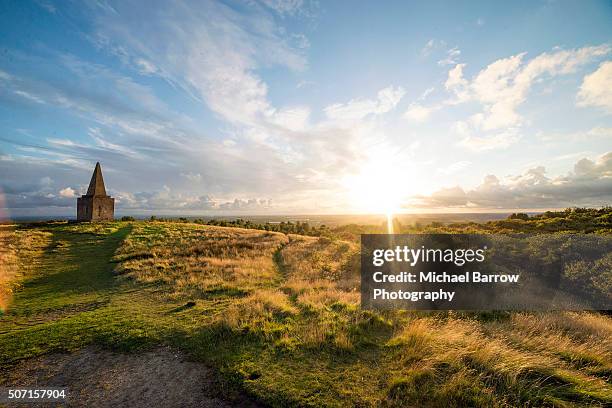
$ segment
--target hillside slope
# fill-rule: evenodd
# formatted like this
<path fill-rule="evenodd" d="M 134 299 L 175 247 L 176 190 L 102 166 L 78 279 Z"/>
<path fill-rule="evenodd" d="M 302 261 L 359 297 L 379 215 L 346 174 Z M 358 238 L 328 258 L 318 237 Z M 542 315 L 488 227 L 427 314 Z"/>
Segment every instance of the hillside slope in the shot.
<path fill-rule="evenodd" d="M 218 370 L 228 390 L 239 390 L 264 403 L 279 406 L 407 406 L 443 406 L 456 405 L 479 406 L 602 406 L 612 403 L 612 318 L 596 313 L 458 313 L 372 312 L 359 309 L 358 245 L 328 238 L 308 237 L 266 231 L 166 222 L 118 222 L 106 224 L 50 225 L 1 232 L 15 251 L 7 257 L 20 264 L 19 282 L 7 313 L 0 317 L 0 363 L 7 379 L 20 361 L 52 352 L 74 351 L 91 344 L 114 351 L 154 350 L 161 345 L 180 350 L 193 359 Z"/>

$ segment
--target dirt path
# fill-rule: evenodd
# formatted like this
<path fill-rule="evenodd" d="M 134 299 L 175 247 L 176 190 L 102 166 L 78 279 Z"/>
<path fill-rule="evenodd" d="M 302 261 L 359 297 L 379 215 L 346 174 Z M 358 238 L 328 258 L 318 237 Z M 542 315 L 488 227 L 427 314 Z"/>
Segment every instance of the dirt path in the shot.
<path fill-rule="evenodd" d="M 246 407 L 257 407 L 258 405 L 243 396 L 232 393 L 216 380 L 217 376 L 213 371 L 204 365 L 186 360 L 184 355 L 169 349 L 159 349 L 150 352 L 130 355 L 102 350 L 90 347 L 71 354 L 54 354 L 22 362 L 7 373 L 1 373 L 5 378 L 3 386 L 33 387 L 37 386 L 56 387 L 68 386 L 69 397 L 67 406 L 82 407 L 216 407 L 222 408 L 235 406 Z"/>

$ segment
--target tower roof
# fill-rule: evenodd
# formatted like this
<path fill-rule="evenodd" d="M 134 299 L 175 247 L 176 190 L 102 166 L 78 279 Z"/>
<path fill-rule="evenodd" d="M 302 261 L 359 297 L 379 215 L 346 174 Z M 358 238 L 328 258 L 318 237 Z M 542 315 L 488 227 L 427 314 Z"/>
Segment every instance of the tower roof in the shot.
<path fill-rule="evenodd" d="M 106 192 L 103 178 L 100 164 L 101 163 L 97 162 L 89 185 L 86 196 L 107 196 Z"/>

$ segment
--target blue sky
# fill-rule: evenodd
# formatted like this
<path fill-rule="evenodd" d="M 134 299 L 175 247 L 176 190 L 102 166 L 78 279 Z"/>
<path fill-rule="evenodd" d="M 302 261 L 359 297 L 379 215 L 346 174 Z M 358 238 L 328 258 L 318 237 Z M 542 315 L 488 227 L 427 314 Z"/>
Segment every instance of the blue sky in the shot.
<path fill-rule="evenodd" d="M 310 2 L 306 1 L 180 2 L 41 1 L 4 3 L 0 8 L 0 186 L 9 215 L 71 215 L 78 195 L 83 194 L 96 161 L 101 161 L 109 193 L 116 197 L 118 213 L 250 214 L 429 211 L 481 211 L 610 205 L 612 197 L 612 7 L 610 1 L 448 2 Z"/>

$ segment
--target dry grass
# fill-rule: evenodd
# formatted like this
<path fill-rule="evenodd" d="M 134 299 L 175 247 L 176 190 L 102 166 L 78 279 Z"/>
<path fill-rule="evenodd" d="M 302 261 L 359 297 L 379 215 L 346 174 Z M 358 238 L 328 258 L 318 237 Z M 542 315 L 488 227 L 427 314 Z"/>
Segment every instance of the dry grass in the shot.
<path fill-rule="evenodd" d="M 353 306 L 357 306 L 360 300 L 359 285 L 359 279 L 358 248 L 355 244 L 342 241 L 331 241 L 325 238 L 306 237 L 291 235 L 289 244 L 280 252 L 280 261 L 285 271 L 286 279 L 283 285 L 284 290 L 295 297 L 298 305 L 308 308 L 319 309 L 329 307 L 336 303 Z"/>
<path fill-rule="evenodd" d="M 388 405 L 460 406 L 511 406 L 522 405 L 571 406 L 576 405 L 601 406 L 612 400 L 610 382 L 612 343 L 612 319 L 601 314 L 568 312 L 502 314 L 499 318 L 480 318 L 478 314 L 414 314 L 398 312 L 372 315 L 358 309 L 360 295 L 355 289 L 357 273 L 354 258 L 357 248 L 347 243 L 304 237 L 290 236 L 290 242 L 279 252 L 286 280 L 280 286 L 300 311 L 282 315 L 262 312 L 249 322 L 250 316 L 241 320 L 240 327 L 252 327 L 253 320 L 258 322 L 257 331 L 268 340 L 276 340 L 277 347 L 292 349 L 297 347 L 316 352 L 327 350 L 359 355 L 364 344 L 385 344 L 396 357 L 392 362 L 379 362 L 380 367 L 371 369 L 392 372 L 386 399 Z M 246 299 L 240 315 L 246 316 L 246 310 L 262 310 L 255 299 Z M 282 297 L 285 306 L 288 298 Z"/>
<path fill-rule="evenodd" d="M 29 274 L 36 266 L 42 255 L 44 250 L 50 243 L 50 233 L 32 229 L 26 230 L 16 230 L 10 225 L 0 225 L 0 314 L 5 312 L 9 307 L 14 291 L 18 288 L 20 277 Z"/>
<path fill-rule="evenodd" d="M 281 349 L 302 349 L 317 353 L 327 350 L 336 353 L 361 354 L 363 345 L 384 344 L 396 358 L 371 369 L 393 373 L 389 379 L 386 403 L 401 406 L 413 404 L 428 406 L 446 406 L 451 405 L 484 406 L 546 405 L 555 406 L 578 405 L 599 406 L 612 399 L 610 382 L 612 343 L 612 319 L 601 314 L 567 312 L 502 314 L 499 318 L 480 318 L 478 314 L 443 313 L 431 314 L 396 312 L 373 314 L 359 309 L 358 272 L 355 256 L 359 248 L 349 243 L 309 237 L 290 236 L 289 242 L 281 249 L 278 258 L 285 280 L 279 283 L 279 289 L 258 293 L 242 299 L 218 319 L 237 332 L 244 331 L 257 335 Z"/>
<path fill-rule="evenodd" d="M 354 345 L 349 330 L 355 317 L 353 311 L 357 309 L 360 296 L 356 286 L 358 282 L 358 271 L 354 262 L 357 251 L 356 245 L 343 242 L 334 242 L 329 240 L 291 235 L 274 256 L 281 279 L 275 283 L 278 289 L 259 290 L 231 305 L 226 312 L 220 313 L 217 317 L 218 322 L 238 332 L 247 332 L 258 335 L 268 341 L 273 341 L 278 347 L 292 349 L 296 347 L 304 347 L 308 349 L 320 349 L 328 347 L 338 350 L 352 350 Z"/>
<path fill-rule="evenodd" d="M 249 332 L 262 336 L 267 340 L 275 339 L 286 333 L 282 325 L 276 323 L 298 313 L 298 309 L 290 302 L 288 298 L 283 292 L 276 290 L 257 290 L 249 296 L 234 303 L 225 311 L 219 317 L 221 322 L 231 329 L 240 332 Z"/>
<path fill-rule="evenodd" d="M 262 231 L 202 226 L 194 224 L 174 223 L 135 223 L 132 232 L 115 256 L 115 260 L 121 262 L 116 269 L 116 273 L 127 276 L 141 283 L 154 284 L 162 284 L 169 288 L 171 296 L 197 298 L 226 291 L 247 293 L 257 288 L 268 286 L 278 277 L 278 272 L 273 260 L 274 253 L 288 240 L 283 234 Z"/>
<path fill-rule="evenodd" d="M 322 279 L 334 282 L 345 289 L 358 289 L 359 280 L 358 245 L 343 241 L 333 241 L 326 238 L 320 238 L 290 235 L 290 243 L 282 251 L 280 260 L 284 266 L 288 280 L 294 279 L 299 280 L 314 281 Z"/>
<path fill-rule="evenodd" d="M 360 293 L 356 292 L 348 292 L 333 288 L 318 290 L 314 290 L 301 294 L 297 299 L 297 303 L 300 305 L 316 309 L 325 308 L 337 303 L 341 303 L 349 305 L 358 305 L 360 302 Z"/>
<path fill-rule="evenodd" d="M 359 309 L 358 245 L 346 242 L 234 228 L 211 227 L 185 223 L 135 222 L 129 235 L 114 255 L 115 271 L 120 282 L 129 279 L 151 289 L 146 293 L 163 293 L 159 303 L 170 311 L 155 315 L 155 321 L 175 325 L 191 335 L 183 339 L 196 355 L 212 354 L 231 375 L 245 376 L 244 383 L 249 391 L 276 406 L 296 405 L 423 406 L 480 406 L 484 407 L 535 406 L 604 406 L 612 404 L 612 319 L 604 314 L 585 312 L 512 313 L 406 312 L 400 311 L 376 312 Z M 15 248 L 43 248 L 48 236 L 24 230 L 22 235 L 11 233 L 12 240 L 21 239 L 12 252 L 2 251 L 3 259 L 15 259 Z M 185 299 L 196 300 L 195 305 L 178 313 L 173 312 Z M 113 225 L 90 227 L 87 234 L 103 234 Z"/>
<path fill-rule="evenodd" d="M 403 391 L 408 399 L 417 399 L 423 404 L 436 406 L 458 401 L 444 393 L 452 383 L 453 387 L 464 386 L 463 396 L 469 395 L 477 388 L 479 394 L 471 396 L 485 405 L 515 405 L 520 404 L 561 406 L 572 405 L 569 401 L 596 407 L 612 398 L 612 389 L 609 383 L 611 370 L 609 341 L 611 332 L 602 333 L 608 339 L 588 337 L 578 340 L 559 333 L 553 322 L 567 327 L 572 325 L 571 320 L 579 315 L 587 320 L 595 319 L 599 327 L 606 327 L 610 322 L 609 318 L 591 313 L 563 315 L 554 313 L 538 314 L 521 313 L 512 315 L 508 321 L 487 323 L 474 319 L 450 317 L 442 320 L 430 317 L 411 319 L 395 335 L 387 345 L 401 348 L 402 361 L 411 375 L 402 378 L 402 387 L 391 387 L 390 394 L 391 400 L 397 400 Z M 425 401 L 413 393 L 420 387 L 412 383 L 425 379 L 429 382 L 427 388 L 435 390 Z M 573 364 L 567 359 L 569 355 L 591 355 L 586 365 Z M 496 394 L 495 404 L 487 399 Z"/>
<path fill-rule="evenodd" d="M 17 258 L 15 242 L 16 241 L 16 237 L 10 226 L 2 226 L 0 230 L 0 310 L 4 312 L 8 307 L 12 294 L 12 283 L 15 279 L 18 272 Z"/>

